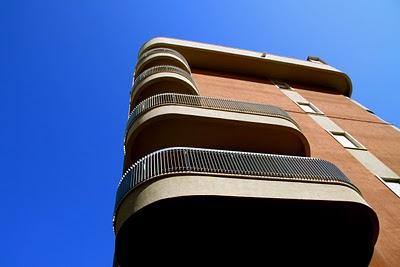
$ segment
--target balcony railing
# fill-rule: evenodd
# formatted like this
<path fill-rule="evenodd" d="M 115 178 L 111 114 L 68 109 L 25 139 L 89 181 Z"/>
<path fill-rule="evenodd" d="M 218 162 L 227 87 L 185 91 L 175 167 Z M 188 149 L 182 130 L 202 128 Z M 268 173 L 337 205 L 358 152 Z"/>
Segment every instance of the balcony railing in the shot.
<path fill-rule="evenodd" d="M 115 213 L 126 195 L 132 190 L 143 183 L 152 179 L 173 175 L 181 175 L 190 174 L 223 176 L 248 177 L 286 181 L 338 184 L 348 186 L 359 192 L 358 190 L 344 174 L 333 164 L 324 160 L 305 157 L 287 156 L 267 154 L 206 149 L 188 148 L 168 148 L 151 153 L 138 161 L 128 169 L 122 178 L 118 187 L 116 198 Z"/>
<path fill-rule="evenodd" d="M 180 68 L 174 66 L 166 65 L 162 65 L 160 66 L 155 66 L 145 70 L 141 74 L 136 77 L 132 91 L 133 92 L 137 86 L 138 85 L 145 79 L 150 76 L 159 73 L 167 72 L 171 73 L 175 73 L 183 76 L 189 80 L 194 84 L 194 80 L 192 79 L 191 74 L 184 70 Z"/>
<path fill-rule="evenodd" d="M 152 49 L 144 53 L 139 57 L 138 62 L 136 66 L 136 73 L 139 73 L 140 69 L 138 68 L 151 56 L 159 54 L 169 54 L 178 58 L 183 64 L 187 70 L 189 72 L 190 72 L 190 68 L 188 63 L 184 56 L 182 55 L 178 52 L 172 49 L 166 48 L 154 48 L 156 49 Z"/>
<path fill-rule="evenodd" d="M 270 105 L 251 103 L 232 100 L 190 95 L 167 93 L 153 96 L 139 103 L 130 114 L 127 125 L 127 132 L 133 123 L 134 123 L 136 119 L 146 112 L 154 108 L 166 105 L 177 105 L 201 108 L 217 110 L 243 113 L 267 116 L 281 118 L 289 121 L 298 126 L 296 122 L 290 117 L 288 113 L 278 107 Z"/>
<path fill-rule="evenodd" d="M 138 103 L 147 98 L 160 93 L 180 93 L 197 95 L 198 93 L 197 87 L 195 82 L 192 78 L 190 73 L 178 67 L 169 65 L 161 65 L 148 68 L 138 75 L 134 81 L 131 93 L 131 108 L 133 109 L 136 105 Z"/>

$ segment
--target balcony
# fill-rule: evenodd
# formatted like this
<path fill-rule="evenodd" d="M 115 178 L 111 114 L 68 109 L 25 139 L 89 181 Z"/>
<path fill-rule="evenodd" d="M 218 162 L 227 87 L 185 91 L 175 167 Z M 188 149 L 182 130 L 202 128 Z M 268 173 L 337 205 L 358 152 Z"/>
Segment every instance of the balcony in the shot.
<path fill-rule="evenodd" d="M 326 161 L 312 158 L 191 148 L 170 148 L 154 152 L 136 162 L 124 175 L 118 187 L 113 224 L 116 234 L 116 256 L 121 267 L 130 266 L 145 259 L 147 263 L 155 263 L 161 256 L 164 263 L 184 263 L 185 259 L 231 263 L 245 260 L 247 264 L 260 263 L 267 265 L 277 262 L 279 266 L 367 266 L 372 255 L 379 228 L 376 214 L 366 203 L 355 186 L 336 166 Z"/>
<path fill-rule="evenodd" d="M 136 65 L 135 74 L 135 79 L 141 73 L 145 70 L 152 67 L 163 65 L 168 65 L 177 67 L 182 69 L 189 73 L 191 72 L 189 65 L 185 58 L 178 52 L 174 50 L 166 48 L 156 48 L 148 51 L 144 53 L 140 56 Z"/>
<path fill-rule="evenodd" d="M 286 112 L 274 106 L 229 100 L 178 94 L 161 94 L 149 98 L 137 105 L 131 114 L 128 121 L 125 145 L 125 169 L 142 157 L 150 153 L 163 148 L 178 146 L 199 147 L 207 148 L 289 155 L 310 156 L 310 148 L 307 140 L 299 129 L 296 123 Z"/>
<path fill-rule="evenodd" d="M 148 68 L 141 73 L 140 73 L 135 80 L 132 90 L 131 97 L 131 105 L 130 103 L 131 110 L 139 103 L 145 99 L 152 96 L 163 93 L 178 93 L 192 95 L 198 95 L 198 91 L 195 83 L 190 74 L 184 70 L 175 66 L 165 65 Z"/>

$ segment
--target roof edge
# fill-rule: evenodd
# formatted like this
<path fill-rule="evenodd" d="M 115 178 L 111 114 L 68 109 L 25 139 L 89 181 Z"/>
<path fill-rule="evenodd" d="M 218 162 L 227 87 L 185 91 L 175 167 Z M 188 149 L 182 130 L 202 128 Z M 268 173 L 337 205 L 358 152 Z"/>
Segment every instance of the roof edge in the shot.
<path fill-rule="evenodd" d="M 189 63 L 191 67 L 195 68 L 241 74 L 284 81 L 323 87 L 327 88 L 336 93 L 342 94 L 350 97 L 352 93 L 352 82 L 348 75 L 329 65 L 316 63 L 310 61 L 278 56 L 267 53 L 228 47 L 204 43 L 164 37 L 155 37 L 143 44 L 139 51 L 138 57 L 150 49 L 158 47 L 164 47 L 174 49 L 183 55 Z M 243 63 L 247 65 L 243 69 Z M 211 61 L 209 56 L 214 57 Z"/>

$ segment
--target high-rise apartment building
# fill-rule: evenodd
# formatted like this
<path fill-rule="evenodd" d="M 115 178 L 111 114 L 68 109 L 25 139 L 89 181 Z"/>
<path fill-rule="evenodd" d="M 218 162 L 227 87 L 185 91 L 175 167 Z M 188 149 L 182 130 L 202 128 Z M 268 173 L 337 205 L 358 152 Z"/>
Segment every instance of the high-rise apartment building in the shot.
<path fill-rule="evenodd" d="M 118 188 L 113 223 L 116 236 L 114 266 L 133 266 L 137 263 L 192 264 L 234 263 L 282 266 L 398 266 L 400 259 L 400 138 L 399 129 L 377 117 L 374 113 L 351 98 L 352 84 L 348 76 L 317 57 L 300 60 L 263 53 L 167 38 L 156 38 L 145 43 L 139 52 L 130 99 L 129 115 L 124 143 L 124 173 Z"/>

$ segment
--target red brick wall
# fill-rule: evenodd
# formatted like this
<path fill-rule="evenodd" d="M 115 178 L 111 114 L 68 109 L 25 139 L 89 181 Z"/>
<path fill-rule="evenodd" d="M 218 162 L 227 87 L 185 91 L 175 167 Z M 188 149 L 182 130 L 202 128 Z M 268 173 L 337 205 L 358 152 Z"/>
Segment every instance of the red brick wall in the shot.
<path fill-rule="evenodd" d="M 310 143 L 312 156 L 330 161 L 340 168 L 362 192 L 365 199 L 377 213 L 380 221 L 380 232 L 371 266 L 397 266 L 400 261 L 400 199 L 396 196 L 378 179 L 360 163 L 323 129 L 277 88 L 267 80 L 259 79 L 250 79 L 243 77 L 224 74 L 209 73 L 204 71 L 193 70 L 193 76 L 198 86 L 201 95 L 206 96 L 225 98 L 275 105 L 287 111 L 297 122 Z M 336 95 L 308 90 L 303 87 L 293 86 L 302 96 L 315 105 L 343 129 L 348 132 L 365 146 L 377 157 L 396 172 L 400 174 L 400 134 L 392 128 L 342 95 Z"/>
<path fill-rule="evenodd" d="M 334 95 L 298 88 L 295 90 L 319 108 L 338 125 L 344 130 L 348 132 L 354 137 L 372 153 L 394 171 L 399 174 L 400 172 L 400 134 L 394 128 L 382 121 L 372 114 L 368 112 L 342 95 Z"/>
<path fill-rule="evenodd" d="M 210 76 L 210 73 L 205 72 L 193 71 L 193 77 L 197 85 L 201 95 L 206 96 L 224 98 L 246 101 L 260 103 L 272 103 L 285 109 L 297 110 L 297 106 L 289 99 L 280 92 L 276 87 L 268 82 L 268 80 L 245 80 L 243 76 L 239 79 L 234 76 L 225 75 L 223 76 Z"/>

